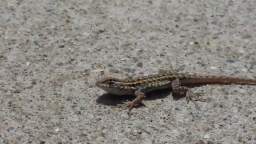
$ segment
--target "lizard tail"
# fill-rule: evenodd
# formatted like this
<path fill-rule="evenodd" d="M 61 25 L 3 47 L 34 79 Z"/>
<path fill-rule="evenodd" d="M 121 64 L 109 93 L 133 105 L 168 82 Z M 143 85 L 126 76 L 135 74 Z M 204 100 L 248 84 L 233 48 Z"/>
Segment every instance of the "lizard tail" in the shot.
<path fill-rule="evenodd" d="M 184 85 L 193 86 L 208 85 L 206 84 L 212 85 L 216 84 L 223 85 L 228 85 L 232 84 L 241 85 L 256 85 L 256 79 L 239 78 L 235 77 L 221 76 L 200 76 L 194 75 L 189 78 L 181 80 Z"/>

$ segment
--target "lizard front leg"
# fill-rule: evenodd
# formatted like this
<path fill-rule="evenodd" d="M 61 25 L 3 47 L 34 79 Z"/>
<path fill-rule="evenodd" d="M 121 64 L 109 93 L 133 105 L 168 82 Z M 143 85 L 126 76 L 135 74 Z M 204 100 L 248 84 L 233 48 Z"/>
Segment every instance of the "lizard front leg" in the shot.
<path fill-rule="evenodd" d="M 171 84 L 172 92 L 173 96 L 177 96 L 181 97 L 180 96 L 184 97 L 185 95 L 187 103 L 189 103 L 189 101 L 199 101 L 203 102 L 206 100 L 199 97 L 201 95 L 197 95 L 193 94 L 190 88 L 183 86 L 182 87 L 179 79 L 175 79 L 177 80 L 173 80 Z"/>
<path fill-rule="evenodd" d="M 135 91 L 135 95 L 137 97 L 132 101 L 128 103 L 128 108 L 130 112 L 134 107 L 137 107 L 140 103 L 141 105 L 141 103 L 145 97 L 145 93 L 141 91 L 143 90 L 139 89 Z"/>

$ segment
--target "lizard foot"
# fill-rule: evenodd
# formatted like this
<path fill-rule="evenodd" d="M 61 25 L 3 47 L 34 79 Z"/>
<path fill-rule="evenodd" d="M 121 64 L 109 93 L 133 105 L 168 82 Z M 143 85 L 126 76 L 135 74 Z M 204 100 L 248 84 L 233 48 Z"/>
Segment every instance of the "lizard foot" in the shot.
<path fill-rule="evenodd" d="M 193 93 L 189 90 L 188 92 L 187 90 L 186 100 L 188 104 L 190 101 L 195 101 L 206 102 L 206 100 L 207 99 L 203 98 L 202 99 L 203 93 Z"/>

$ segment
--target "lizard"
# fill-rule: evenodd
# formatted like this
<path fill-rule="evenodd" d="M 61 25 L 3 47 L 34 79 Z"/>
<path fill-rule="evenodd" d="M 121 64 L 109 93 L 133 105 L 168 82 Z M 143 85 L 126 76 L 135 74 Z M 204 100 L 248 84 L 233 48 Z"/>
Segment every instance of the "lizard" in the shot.
<path fill-rule="evenodd" d="M 239 85 L 256 85 L 256 79 L 243 78 L 228 76 L 207 75 L 197 74 L 180 73 L 172 72 L 163 72 L 161 73 L 138 77 L 121 79 L 113 77 L 106 77 L 101 79 L 96 82 L 96 86 L 102 89 L 108 93 L 114 95 L 134 95 L 137 97 L 128 103 L 128 108 L 129 112 L 135 107 L 142 103 L 143 99 L 145 98 L 147 93 L 157 90 L 170 89 L 173 96 L 181 96 L 186 98 L 187 102 L 191 101 L 204 101 L 206 100 L 198 97 L 192 93 L 191 88 L 206 85 L 230 85 L 234 84 Z"/>

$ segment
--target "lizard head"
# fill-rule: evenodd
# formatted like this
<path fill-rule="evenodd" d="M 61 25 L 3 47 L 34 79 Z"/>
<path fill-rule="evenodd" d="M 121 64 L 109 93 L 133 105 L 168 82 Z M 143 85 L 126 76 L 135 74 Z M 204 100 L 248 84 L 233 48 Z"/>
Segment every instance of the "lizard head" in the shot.
<path fill-rule="evenodd" d="M 108 78 L 104 78 L 100 80 L 99 79 L 96 83 L 96 87 L 97 86 L 103 89 L 106 88 L 112 87 L 116 87 L 119 81 L 118 79 L 110 77 L 106 77 Z"/>
<path fill-rule="evenodd" d="M 121 80 L 116 78 L 108 77 L 97 81 L 96 83 L 96 87 L 97 86 L 107 92 L 111 94 L 118 95 L 125 95 L 130 93 L 130 91 L 129 90 L 125 90 L 124 87 L 124 82 Z"/>

